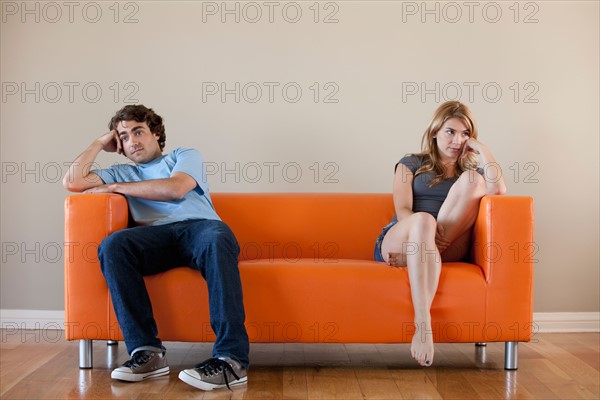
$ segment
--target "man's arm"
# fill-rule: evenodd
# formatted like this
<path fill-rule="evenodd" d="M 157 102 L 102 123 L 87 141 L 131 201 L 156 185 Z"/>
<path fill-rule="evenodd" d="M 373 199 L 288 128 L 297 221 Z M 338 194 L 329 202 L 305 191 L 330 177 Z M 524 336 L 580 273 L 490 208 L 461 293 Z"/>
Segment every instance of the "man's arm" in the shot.
<path fill-rule="evenodd" d="M 84 193 L 117 193 L 157 201 L 170 201 L 182 199 L 187 193 L 195 188 L 197 184 L 194 178 L 187 174 L 182 172 L 173 172 L 170 178 L 149 180 L 136 182 L 119 182 L 107 184 L 102 184 L 98 186 L 87 189 Z"/>
<path fill-rule="evenodd" d="M 113 130 L 105 134 L 95 141 L 82 153 L 71 164 L 63 179 L 63 186 L 68 190 L 74 192 L 82 192 L 88 189 L 96 187 L 104 184 L 101 178 L 96 174 L 90 171 L 93 164 L 98 154 L 103 150 L 109 152 L 115 152 L 122 153 L 121 143 L 118 137 L 117 131 Z"/>

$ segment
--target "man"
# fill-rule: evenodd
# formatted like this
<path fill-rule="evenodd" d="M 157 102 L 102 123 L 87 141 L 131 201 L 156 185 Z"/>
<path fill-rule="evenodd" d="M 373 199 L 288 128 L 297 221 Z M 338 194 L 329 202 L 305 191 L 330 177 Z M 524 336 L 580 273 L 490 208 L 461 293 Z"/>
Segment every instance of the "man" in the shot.
<path fill-rule="evenodd" d="M 109 123 L 110 131 L 93 142 L 74 162 L 63 179 L 64 186 L 71 191 L 89 193 L 120 193 L 127 197 L 132 218 L 136 226 L 116 232 L 104 239 L 98 249 L 100 265 L 108 286 L 118 321 L 131 359 L 111 373 L 113 379 L 136 381 L 167 375 L 169 371 L 165 350 L 160 339 L 143 277 L 184 265 L 199 270 L 207 281 L 211 326 L 216 336 L 212 357 L 194 368 L 179 372 L 179 379 L 199 389 L 209 390 L 246 384 L 249 348 L 238 263 L 239 246 L 233 233 L 220 219 L 214 209 L 203 174 L 203 159 L 196 150 L 189 148 L 178 148 L 167 154 L 162 154 L 166 138 L 162 117 L 143 105 L 128 105 L 119 110 Z M 122 153 L 135 164 L 117 164 L 109 168 L 89 171 L 89 167 L 101 151 Z"/>

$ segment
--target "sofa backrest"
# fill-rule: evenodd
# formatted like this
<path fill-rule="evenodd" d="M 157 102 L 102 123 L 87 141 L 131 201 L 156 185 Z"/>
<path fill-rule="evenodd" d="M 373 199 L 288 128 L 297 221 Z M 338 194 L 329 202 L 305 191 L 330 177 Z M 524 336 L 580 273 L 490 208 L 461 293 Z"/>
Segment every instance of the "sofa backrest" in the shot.
<path fill-rule="evenodd" d="M 277 259 L 285 259 L 291 262 L 301 259 L 313 259 L 318 262 L 334 262 L 339 259 L 357 259 L 372 260 L 375 241 L 384 226 L 390 221 L 394 214 L 392 194 L 307 193 L 210 193 L 217 212 L 223 221 L 228 224 L 236 236 L 240 245 L 240 260 Z"/>

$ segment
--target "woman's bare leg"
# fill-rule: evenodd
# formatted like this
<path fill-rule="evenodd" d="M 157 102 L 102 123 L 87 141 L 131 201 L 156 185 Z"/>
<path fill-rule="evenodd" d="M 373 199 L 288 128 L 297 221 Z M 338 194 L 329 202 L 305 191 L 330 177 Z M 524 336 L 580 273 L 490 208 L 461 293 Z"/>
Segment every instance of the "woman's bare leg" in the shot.
<path fill-rule="evenodd" d="M 411 294 L 414 310 L 414 321 L 416 330 L 412 340 L 411 349 L 411 354 L 420 365 L 427 366 L 432 364 L 434 352 L 430 311 L 432 302 L 437 290 L 441 268 L 441 257 L 435 243 L 436 221 L 429 213 L 415 213 L 399 222 L 387 232 L 382 243 L 382 254 L 386 262 L 396 266 L 407 266 L 411 290 Z"/>
<path fill-rule="evenodd" d="M 430 309 L 438 286 L 441 269 L 441 261 L 458 261 L 466 255 L 470 245 L 471 230 L 478 213 L 480 200 L 485 194 L 485 180 L 475 171 L 467 171 L 461 175 L 450 191 L 439 212 L 437 222 L 431 215 L 424 213 L 416 213 L 400 221 L 388 231 L 382 242 L 382 254 L 385 261 L 394 266 L 407 266 L 415 317 L 414 321 L 416 329 L 411 345 L 411 355 L 423 366 L 431 366 L 434 354 Z M 449 245 L 438 249 L 435 239 L 437 228 L 441 223 L 443 236 Z"/>
<path fill-rule="evenodd" d="M 482 176 L 475 171 L 466 171 L 461 175 L 457 181 L 452 187 L 438 214 L 437 223 L 443 227 L 444 239 L 452 244 L 446 247 L 442 246 L 440 249 L 443 261 L 457 261 L 463 259 L 469 250 L 470 244 L 471 231 L 478 214 L 480 201 L 485 194 L 485 182 Z"/>

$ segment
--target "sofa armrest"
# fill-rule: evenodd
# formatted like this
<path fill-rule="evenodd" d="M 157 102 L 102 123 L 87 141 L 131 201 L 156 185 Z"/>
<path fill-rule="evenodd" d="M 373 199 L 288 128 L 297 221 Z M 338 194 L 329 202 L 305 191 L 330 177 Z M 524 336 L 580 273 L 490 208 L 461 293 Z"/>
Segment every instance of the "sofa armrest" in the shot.
<path fill-rule="evenodd" d="M 485 196 L 481 201 L 479 213 L 474 227 L 473 256 L 474 262 L 482 268 L 487 285 L 486 304 L 486 319 L 484 327 L 491 341 L 530 341 L 534 331 L 533 320 L 533 290 L 534 266 L 537 246 L 534 240 L 534 222 L 533 201 L 532 197 L 510 196 Z"/>
<path fill-rule="evenodd" d="M 78 194 L 68 196 L 65 200 L 65 238 L 68 242 L 70 239 L 83 240 L 100 241 L 107 236 L 115 231 L 125 228 L 128 224 L 128 205 L 125 197 L 118 194 Z"/>
<path fill-rule="evenodd" d="M 522 274 L 530 275 L 532 272 L 535 254 L 537 247 L 534 241 L 533 232 L 534 219 L 533 204 L 533 198 L 524 196 L 504 196 L 492 195 L 482 198 L 478 216 L 474 225 L 472 250 L 474 263 L 482 268 L 486 281 L 508 280 L 512 281 Z"/>
<path fill-rule="evenodd" d="M 64 254 L 65 282 L 65 331 L 68 340 L 87 338 L 106 337 L 108 294 L 108 290 L 101 272 L 97 254 L 98 246 L 105 237 L 117 230 L 126 228 L 128 224 L 128 209 L 127 202 L 124 196 L 115 194 L 79 194 L 68 196 L 65 201 L 65 250 Z"/>

